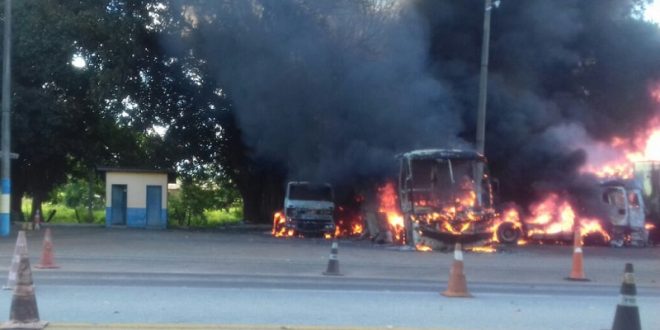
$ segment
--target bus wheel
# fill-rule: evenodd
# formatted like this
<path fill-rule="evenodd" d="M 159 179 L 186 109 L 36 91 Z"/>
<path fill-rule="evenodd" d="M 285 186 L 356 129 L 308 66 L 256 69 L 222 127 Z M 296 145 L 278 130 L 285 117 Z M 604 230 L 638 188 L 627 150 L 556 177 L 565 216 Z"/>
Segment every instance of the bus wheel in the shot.
<path fill-rule="evenodd" d="M 520 238 L 522 234 L 521 229 L 514 224 L 510 222 L 504 222 L 498 226 L 497 231 L 497 238 L 500 243 L 509 244 L 516 244 Z"/>

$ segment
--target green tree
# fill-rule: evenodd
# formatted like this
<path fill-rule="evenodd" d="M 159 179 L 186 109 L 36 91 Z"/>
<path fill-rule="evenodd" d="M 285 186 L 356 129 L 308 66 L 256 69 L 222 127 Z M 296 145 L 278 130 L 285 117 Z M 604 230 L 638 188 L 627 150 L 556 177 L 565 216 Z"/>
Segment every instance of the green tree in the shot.
<path fill-rule="evenodd" d="M 183 102 L 194 98 L 193 82 L 186 78 L 182 62 L 165 55 L 159 45 L 163 30 L 159 24 L 153 23 L 158 1 L 130 1 L 84 2 L 68 0 L 27 1 L 16 2 L 14 8 L 14 27 L 13 116 L 12 120 L 13 148 L 22 157 L 13 164 L 13 179 L 12 210 L 20 209 L 20 200 L 25 193 L 33 197 L 33 210 L 37 210 L 48 193 L 70 175 L 90 178 L 96 165 L 170 168 L 182 157 L 176 153 L 185 149 L 184 144 L 167 145 L 163 138 L 153 131 L 154 125 L 170 126 L 184 111 Z M 85 66 L 76 67 L 71 64 L 74 58 L 85 60 Z"/>

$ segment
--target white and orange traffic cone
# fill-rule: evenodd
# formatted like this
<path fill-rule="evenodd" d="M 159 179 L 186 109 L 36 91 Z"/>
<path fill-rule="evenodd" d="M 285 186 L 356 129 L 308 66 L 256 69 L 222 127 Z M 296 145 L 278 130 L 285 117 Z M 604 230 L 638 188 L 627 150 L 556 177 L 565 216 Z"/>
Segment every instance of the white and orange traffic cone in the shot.
<path fill-rule="evenodd" d="M 40 321 L 39 316 L 29 259 L 27 254 L 21 254 L 19 258 L 18 276 L 12 299 L 10 311 L 10 320 L 1 325 L 0 329 L 44 329 L 48 322 Z"/>
<path fill-rule="evenodd" d="M 16 284 L 18 268 L 20 260 L 20 256 L 23 254 L 28 255 L 26 236 L 25 231 L 21 231 L 18 232 L 16 244 L 14 253 L 10 267 L 7 282 L 5 286 L 3 286 L 3 290 L 13 290 Z"/>
<path fill-rule="evenodd" d="M 324 274 L 322 275 L 328 275 L 337 276 L 342 275 L 339 271 L 338 248 L 338 243 L 334 240 L 331 247 L 331 254 L 329 255 L 329 259 L 326 271 L 322 273 Z"/>
<path fill-rule="evenodd" d="M 582 238 L 581 238 L 579 226 L 575 226 L 574 233 L 574 249 L 572 261 L 572 268 L 571 272 L 569 276 L 564 279 L 574 281 L 590 281 L 586 277 L 584 271 L 584 267 L 582 245 Z"/>
<path fill-rule="evenodd" d="M 43 243 L 42 255 L 41 257 L 40 264 L 36 265 L 35 268 L 44 269 L 49 269 L 60 268 L 55 264 L 54 260 L 53 243 L 52 244 L 51 231 L 48 227 L 45 232 Z"/>
<path fill-rule="evenodd" d="M 454 250 L 454 261 L 451 268 L 450 273 L 448 284 L 448 288 L 441 294 L 447 297 L 473 297 L 468 291 L 467 287 L 466 278 L 464 272 L 463 256 L 462 251 L 462 247 L 461 243 L 456 242 Z"/>

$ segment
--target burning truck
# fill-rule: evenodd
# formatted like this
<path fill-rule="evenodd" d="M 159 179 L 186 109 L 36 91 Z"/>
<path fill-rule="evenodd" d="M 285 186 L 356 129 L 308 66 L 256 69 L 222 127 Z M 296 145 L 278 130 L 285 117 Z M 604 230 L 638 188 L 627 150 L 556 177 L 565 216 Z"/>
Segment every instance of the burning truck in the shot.
<path fill-rule="evenodd" d="M 455 242 L 487 244 L 491 243 L 524 244 L 528 241 L 556 243 L 565 243 L 573 240 L 575 230 L 579 229 L 581 237 L 592 244 L 609 244 L 616 247 L 626 246 L 648 246 L 659 220 L 660 212 L 660 162 L 635 163 L 635 180 L 611 180 L 602 182 L 598 194 L 591 197 L 600 202 L 601 216 L 591 218 L 580 215 L 570 199 L 558 193 L 548 193 L 524 211 L 513 204 L 502 207 L 495 207 L 493 188 L 496 182 L 489 174 L 486 157 L 474 151 L 451 149 L 427 149 L 411 151 L 397 156 L 399 167 L 398 182 L 388 181 L 379 186 L 374 193 L 358 194 L 353 205 L 334 206 L 332 188 L 329 184 L 316 185 L 306 182 L 290 182 L 287 188 L 284 211 L 274 214 L 273 235 L 279 237 L 319 233 L 328 238 L 335 236 L 352 236 L 369 237 L 376 243 L 406 244 L 420 250 L 444 249 Z"/>
<path fill-rule="evenodd" d="M 284 211 L 274 213 L 273 221 L 272 234 L 277 237 L 284 236 L 293 236 L 298 234 L 331 236 L 335 232 L 336 228 L 334 216 L 335 209 L 333 188 L 330 184 L 324 183 L 315 183 L 303 181 L 292 181 L 287 184 L 284 202 Z"/>
<path fill-rule="evenodd" d="M 649 232 L 650 239 L 654 242 L 660 242 L 660 161 L 654 161 L 648 160 L 635 162 L 634 167 L 634 174 L 635 180 L 641 191 L 641 199 L 644 203 L 643 207 L 647 222 L 645 227 Z"/>
<path fill-rule="evenodd" d="M 579 230 L 582 237 L 594 242 L 609 243 L 617 248 L 626 245 L 640 247 L 649 245 L 649 230 L 657 225 L 647 222 L 647 217 L 660 216 L 660 162 L 636 164 L 637 181 L 612 181 L 603 183 L 600 188 L 601 207 L 605 216 L 601 218 L 591 218 L 580 216 L 566 197 L 553 193 L 531 206 L 524 216 L 515 207 L 499 211 L 494 204 L 493 191 L 493 180 L 489 175 L 486 157 L 474 151 L 449 149 L 414 150 L 399 156 L 400 170 L 398 186 L 398 194 L 405 232 L 405 242 L 420 249 L 434 248 L 458 241 L 465 243 L 486 242 L 491 241 L 508 244 L 523 243 L 527 240 L 561 242 L 573 241 L 573 230 Z M 639 188 L 640 183 L 645 189 Z"/>
<path fill-rule="evenodd" d="M 493 234 L 493 229 L 498 215 L 494 208 L 492 186 L 485 157 L 476 151 L 449 149 L 427 149 L 408 152 L 399 156 L 399 171 L 398 194 L 406 235 L 406 242 L 419 248 L 423 246 L 434 248 L 439 244 L 451 243 L 458 241 L 469 243 L 489 239 Z"/>

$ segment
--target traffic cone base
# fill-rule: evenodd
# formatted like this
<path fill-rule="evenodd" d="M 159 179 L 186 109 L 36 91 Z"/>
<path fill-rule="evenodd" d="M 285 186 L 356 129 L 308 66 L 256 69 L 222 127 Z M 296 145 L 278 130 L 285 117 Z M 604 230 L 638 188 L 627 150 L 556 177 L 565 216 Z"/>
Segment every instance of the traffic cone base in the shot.
<path fill-rule="evenodd" d="M 456 243 L 454 250 L 454 261 L 451 268 L 450 273 L 447 290 L 441 293 L 443 296 L 450 297 L 464 297 L 466 298 L 473 297 L 468 291 L 466 278 L 463 270 L 464 268 L 463 260 L 462 247 L 460 243 Z"/>
<path fill-rule="evenodd" d="M 568 281 L 583 282 L 589 282 L 590 280 L 591 279 L 583 278 L 579 278 L 565 277 L 564 279 Z"/>
<path fill-rule="evenodd" d="M 620 290 L 622 300 L 617 306 L 613 323 L 612 330 L 641 330 L 641 324 L 639 312 L 639 309 L 636 302 L 636 296 L 637 292 L 633 274 L 634 272 L 632 263 L 626 263 L 624 273 L 622 284 Z"/>
<path fill-rule="evenodd" d="M 48 322 L 40 321 L 39 316 L 29 259 L 26 254 L 21 254 L 18 270 L 18 275 L 12 299 L 10 313 L 10 320 L 0 326 L 0 329 L 44 329 Z"/>
<path fill-rule="evenodd" d="M 0 325 L 0 329 L 5 330 L 21 330 L 40 329 L 44 329 L 48 325 L 48 321 L 40 321 L 28 323 L 20 323 L 12 321 L 8 321 Z"/>
<path fill-rule="evenodd" d="M 637 306 L 628 306 L 618 305 L 615 313 L 615 317 L 614 322 L 612 328 L 614 330 L 641 330 L 641 324 L 639 311 Z"/>

